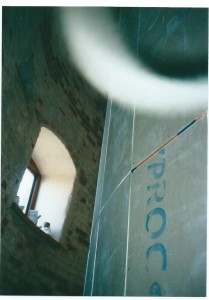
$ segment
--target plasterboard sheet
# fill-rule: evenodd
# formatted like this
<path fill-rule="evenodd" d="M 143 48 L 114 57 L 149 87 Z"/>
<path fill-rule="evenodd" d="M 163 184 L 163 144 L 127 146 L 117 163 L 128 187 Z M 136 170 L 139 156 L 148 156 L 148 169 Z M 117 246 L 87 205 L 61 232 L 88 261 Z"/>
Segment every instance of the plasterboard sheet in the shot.
<path fill-rule="evenodd" d="M 128 213 L 128 204 L 130 188 L 130 177 L 128 177 L 118 188 L 105 206 L 101 213 L 100 219 L 98 243 L 97 246 L 96 261 L 94 278 L 93 293 L 94 296 L 123 296 L 124 294 L 125 275 L 126 259 L 127 235 Z"/>
<path fill-rule="evenodd" d="M 200 110 L 200 109 L 188 114 L 187 112 L 176 115 L 175 113 L 167 115 L 164 114 L 160 115 L 146 114 L 140 113 L 137 109 L 136 112 L 134 126 L 134 133 L 133 154 L 133 158 L 132 167 L 133 167 L 145 158 L 163 143 L 196 118 L 200 114 L 204 111 Z"/>
<path fill-rule="evenodd" d="M 121 181 L 126 175 L 130 170 L 131 166 L 132 144 L 133 115 L 133 110 L 125 108 L 117 103 L 113 103 L 112 105 L 110 122 L 108 143 L 106 159 L 105 171 L 103 189 L 102 202 L 102 206 L 104 205 L 111 195 L 116 187 L 120 184 Z"/>
<path fill-rule="evenodd" d="M 128 258 L 127 289 L 127 296 L 146 296 L 151 295 L 160 296 L 205 296 L 206 290 L 206 211 L 207 143 L 207 121 L 206 117 L 193 125 L 168 146 L 133 173 L 131 180 L 130 228 Z"/>
<path fill-rule="evenodd" d="M 106 161 L 106 152 L 108 140 L 109 130 L 112 101 L 109 98 L 107 105 L 105 123 L 103 139 L 102 146 L 100 161 L 99 171 L 98 178 L 96 196 L 92 226 L 91 231 L 91 236 L 90 247 L 88 257 L 88 262 L 86 272 L 84 291 L 84 295 L 86 296 L 90 296 L 92 292 L 92 281 L 94 269 L 95 257 L 97 241 L 98 230 L 99 226 L 99 216 L 101 205 L 103 186 L 104 172 L 104 168 Z"/>

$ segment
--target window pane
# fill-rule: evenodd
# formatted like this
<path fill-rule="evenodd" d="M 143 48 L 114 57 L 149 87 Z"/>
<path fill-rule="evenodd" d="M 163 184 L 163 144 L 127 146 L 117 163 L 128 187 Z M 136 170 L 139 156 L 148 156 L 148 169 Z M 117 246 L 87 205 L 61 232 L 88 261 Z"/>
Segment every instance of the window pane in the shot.
<path fill-rule="evenodd" d="M 25 212 L 27 207 L 28 202 L 32 187 L 34 179 L 34 176 L 32 172 L 28 169 L 26 169 L 19 187 L 18 191 L 17 196 L 19 196 L 19 204 L 20 206 L 24 206 L 23 212 Z"/>

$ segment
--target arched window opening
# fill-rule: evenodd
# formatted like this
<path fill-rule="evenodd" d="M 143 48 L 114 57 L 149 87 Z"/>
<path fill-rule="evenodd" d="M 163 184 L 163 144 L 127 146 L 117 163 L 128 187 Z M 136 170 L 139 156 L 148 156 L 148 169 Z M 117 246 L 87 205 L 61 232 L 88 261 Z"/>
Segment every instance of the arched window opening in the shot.
<path fill-rule="evenodd" d="M 70 155 L 66 148 L 59 138 L 51 131 L 44 127 L 42 127 L 33 151 L 31 162 L 25 172 L 18 191 L 19 201 L 19 206 L 28 217 L 40 228 L 56 240 L 60 239 L 64 222 L 71 197 L 76 171 L 74 164 Z"/>

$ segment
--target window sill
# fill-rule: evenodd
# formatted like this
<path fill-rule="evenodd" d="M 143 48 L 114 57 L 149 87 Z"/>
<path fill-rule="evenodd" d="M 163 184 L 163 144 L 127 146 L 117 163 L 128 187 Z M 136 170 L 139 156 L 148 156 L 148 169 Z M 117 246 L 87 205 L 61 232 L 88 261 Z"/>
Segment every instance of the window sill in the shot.
<path fill-rule="evenodd" d="M 49 235 L 44 232 L 31 221 L 22 211 L 16 203 L 12 203 L 11 207 L 11 211 L 13 219 L 15 223 L 16 224 L 20 226 L 30 234 L 32 234 L 30 235 L 38 241 L 36 242 L 42 242 L 51 246 L 56 249 L 61 249 L 65 250 L 65 249 L 62 244 L 61 244 L 55 240 Z"/>

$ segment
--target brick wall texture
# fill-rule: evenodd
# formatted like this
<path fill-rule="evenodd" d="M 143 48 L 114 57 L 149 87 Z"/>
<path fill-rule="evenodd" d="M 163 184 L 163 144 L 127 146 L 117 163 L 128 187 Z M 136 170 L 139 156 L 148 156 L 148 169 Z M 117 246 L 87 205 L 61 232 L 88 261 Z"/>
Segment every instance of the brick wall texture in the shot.
<path fill-rule="evenodd" d="M 101 146 L 106 106 L 106 102 L 78 73 L 68 58 L 64 42 L 60 33 L 59 10 L 54 8 L 22 7 L 3 7 L 2 43 L 2 155 L 1 159 L 2 171 L 1 180 L 2 184 L 1 193 L 1 275 L 0 294 L 5 295 L 82 295 L 84 282 L 90 235 Z M 32 152 L 42 125 L 54 132 L 61 140 L 69 151 L 77 170 L 77 174 L 72 195 L 72 199 L 64 225 L 62 236 L 59 244 L 50 239 L 47 239 L 25 220 L 13 203 L 22 177 L 31 157 Z"/>

